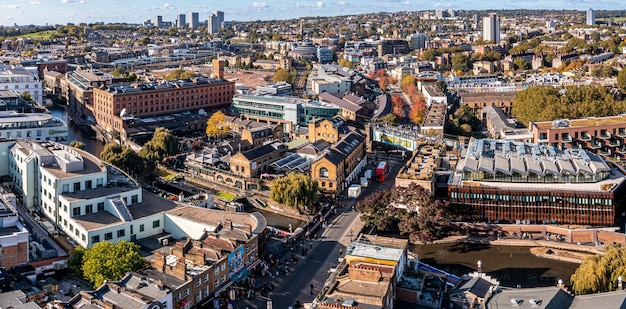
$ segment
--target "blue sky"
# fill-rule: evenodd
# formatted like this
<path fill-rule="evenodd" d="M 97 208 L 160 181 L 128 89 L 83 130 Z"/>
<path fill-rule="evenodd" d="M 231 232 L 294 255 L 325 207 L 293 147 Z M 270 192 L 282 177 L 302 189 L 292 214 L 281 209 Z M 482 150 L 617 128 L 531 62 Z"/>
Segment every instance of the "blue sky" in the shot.
<path fill-rule="evenodd" d="M 137 23 L 161 14 L 165 21 L 174 21 L 178 13 L 200 12 L 200 20 L 205 20 L 215 10 L 225 11 L 225 20 L 237 20 L 241 21 L 295 18 L 305 16 L 317 16 L 342 15 L 371 12 L 408 11 L 442 9 L 448 8 L 457 9 L 515 9 L 519 8 L 542 9 L 559 9 L 563 8 L 585 10 L 591 7 L 595 9 L 626 9 L 626 5 L 622 1 L 608 0 L 503 0 L 499 1 L 477 0 L 436 0 L 432 1 L 418 0 L 257 0 L 253 1 L 243 0 L 170 0 L 166 1 L 158 0 L 0 0 L 0 25 L 27 24 L 58 24 L 88 22 L 132 22 Z"/>

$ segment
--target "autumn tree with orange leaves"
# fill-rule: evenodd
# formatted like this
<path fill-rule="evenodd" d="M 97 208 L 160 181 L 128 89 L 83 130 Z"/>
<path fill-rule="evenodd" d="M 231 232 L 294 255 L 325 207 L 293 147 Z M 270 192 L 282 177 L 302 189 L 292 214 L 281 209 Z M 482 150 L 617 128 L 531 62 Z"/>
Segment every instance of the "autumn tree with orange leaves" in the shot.
<path fill-rule="evenodd" d="M 393 107 L 392 112 L 398 119 L 402 119 L 406 117 L 404 106 L 405 103 L 404 100 L 400 94 L 394 94 L 392 97 L 392 101 Z"/>

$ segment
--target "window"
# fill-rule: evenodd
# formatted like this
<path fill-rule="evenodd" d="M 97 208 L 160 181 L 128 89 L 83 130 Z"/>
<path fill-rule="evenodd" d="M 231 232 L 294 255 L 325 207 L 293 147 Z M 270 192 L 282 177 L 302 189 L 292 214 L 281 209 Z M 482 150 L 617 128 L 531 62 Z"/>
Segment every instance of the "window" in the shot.
<path fill-rule="evenodd" d="M 137 204 L 138 202 L 138 195 L 133 195 L 131 198 L 131 204 Z"/>
<path fill-rule="evenodd" d="M 203 291 L 199 290 L 198 289 L 196 297 L 196 301 L 199 302 L 202 298 L 202 292 Z"/>
<path fill-rule="evenodd" d="M 63 210 L 66 214 L 68 212 L 68 208 L 66 204 L 64 204 L 63 206 Z"/>
<path fill-rule="evenodd" d="M 96 235 L 92 236 L 91 240 L 92 244 L 94 244 L 100 241 L 100 237 L 99 235 Z"/>
<path fill-rule="evenodd" d="M 73 216 L 80 216 L 81 213 L 80 208 L 81 207 L 76 207 L 72 209 L 73 213 Z"/>
<path fill-rule="evenodd" d="M 220 270 L 219 267 L 216 267 L 214 273 L 215 275 L 219 275 Z"/>
<path fill-rule="evenodd" d="M 97 205 L 97 211 L 99 212 L 104 211 L 104 202 L 99 202 Z"/>
<path fill-rule="evenodd" d="M 196 285 L 198 288 L 201 284 L 201 279 L 198 279 L 196 283 Z"/>
<path fill-rule="evenodd" d="M 153 228 L 158 228 L 160 225 L 160 220 L 157 220 L 153 221 Z"/>
<path fill-rule="evenodd" d="M 93 205 L 91 204 L 87 205 L 86 206 L 86 214 L 93 213 Z"/>
<path fill-rule="evenodd" d="M 207 272 L 204 277 L 204 281 L 205 283 L 208 282 L 209 278 L 209 276 Z"/>
<path fill-rule="evenodd" d="M 69 184 L 63 184 L 62 189 L 62 193 L 70 192 L 69 191 Z"/>
<path fill-rule="evenodd" d="M 122 229 L 117 231 L 117 236 L 118 238 L 126 236 L 125 235 L 125 229 Z"/>
<path fill-rule="evenodd" d="M 189 288 L 187 288 L 184 293 L 183 296 L 184 297 L 185 297 L 189 296 L 189 292 L 190 292 Z"/>
<path fill-rule="evenodd" d="M 92 180 L 87 180 L 85 183 L 85 188 L 88 189 L 92 188 Z"/>
<path fill-rule="evenodd" d="M 319 173 L 319 177 L 329 178 L 328 177 L 328 169 L 323 167 L 323 168 L 320 169 Z"/>
<path fill-rule="evenodd" d="M 82 241 L 85 242 L 86 240 L 86 236 L 87 235 L 83 234 L 81 236 Z"/>
<path fill-rule="evenodd" d="M 221 283 L 224 283 L 226 281 L 226 277 L 224 274 L 221 279 Z"/>
<path fill-rule="evenodd" d="M 223 263 L 221 266 L 221 270 L 224 271 L 226 267 L 226 263 Z"/>
<path fill-rule="evenodd" d="M 72 233 L 74 230 L 74 228 L 72 224 L 69 224 L 69 228 Z"/>
<path fill-rule="evenodd" d="M 144 232 L 144 228 L 145 230 L 144 224 L 140 224 L 139 229 L 140 232 Z"/>
<path fill-rule="evenodd" d="M 214 287 L 218 287 L 219 284 L 219 280 L 215 280 L 214 285 Z"/>
<path fill-rule="evenodd" d="M 104 186 L 103 185 L 103 180 L 102 178 L 98 178 L 96 182 L 97 186 L 98 187 Z"/>
<path fill-rule="evenodd" d="M 75 182 L 73 186 L 74 187 L 74 191 L 80 191 L 80 182 Z"/>

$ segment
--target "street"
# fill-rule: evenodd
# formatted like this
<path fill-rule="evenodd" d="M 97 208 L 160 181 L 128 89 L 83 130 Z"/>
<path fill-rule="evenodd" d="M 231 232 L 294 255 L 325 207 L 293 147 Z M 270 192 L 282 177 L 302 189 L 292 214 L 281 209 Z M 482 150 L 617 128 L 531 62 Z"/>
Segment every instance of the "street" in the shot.
<path fill-rule="evenodd" d="M 329 275 L 329 270 L 336 267 L 339 259 L 351 242 L 361 231 L 363 224 L 360 220 L 358 212 L 352 211 L 352 207 L 372 193 L 383 190 L 390 190 L 394 185 L 394 180 L 403 164 L 402 160 L 396 159 L 387 153 L 379 153 L 390 163 L 390 173 L 387 181 L 381 183 L 372 181 L 357 200 L 353 199 L 343 199 L 343 207 L 337 208 L 337 214 L 330 217 L 327 228 L 317 230 L 318 239 L 313 241 L 304 241 L 300 239 L 296 241 L 296 248 L 302 244 L 306 248 L 310 248 L 309 253 L 304 256 L 299 249 L 291 251 L 276 241 L 269 241 L 268 246 L 268 253 L 280 259 L 287 260 L 294 256 L 298 260 L 297 264 L 287 268 L 292 269 L 288 274 L 280 271 L 278 276 L 274 275 L 277 268 L 271 269 L 272 277 L 258 278 L 259 283 L 271 282 L 275 287 L 270 297 L 273 308 L 288 308 L 298 301 L 302 304 L 311 302 L 317 296 Z M 242 298 L 234 303 L 235 308 L 263 309 L 267 308 L 267 300 L 259 297 Z M 313 288 L 312 294 L 310 288 L 311 284 Z M 375 159 L 375 164 L 379 159 Z"/>

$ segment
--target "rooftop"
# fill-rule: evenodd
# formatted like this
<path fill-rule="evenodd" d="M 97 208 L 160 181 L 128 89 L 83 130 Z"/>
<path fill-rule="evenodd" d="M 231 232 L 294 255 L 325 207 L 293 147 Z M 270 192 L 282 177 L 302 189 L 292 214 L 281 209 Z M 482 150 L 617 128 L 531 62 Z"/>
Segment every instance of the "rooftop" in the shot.
<path fill-rule="evenodd" d="M 556 287 L 547 287 L 545 288 L 538 288 L 518 289 L 504 290 L 500 293 L 495 294 L 486 304 L 486 309 L 509 308 L 534 308 L 557 309 L 575 308 L 570 306 L 573 297 L 563 290 Z M 579 307 L 582 308 L 620 308 L 611 305 L 605 306 L 599 306 L 595 305 L 590 307 Z"/>
<path fill-rule="evenodd" d="M 619 124 L 626 124 L 626 114 L 621 114 L 621 115 L 605 117 L 591 117 L 579 119 L 566 119 L 558 121 L 558 123 L 554 121 L 532 122 L 530 127 L 535 127 L 541 130 L 548 129 L 552 129 L 590 127 L 605 126 Z"/>
<path fill-rule="evenodd" d="M 350 247 L 347 249 L 346 254 L 352 256 L 378 259 L 399 262 L 404 252 L 402 249 L 396 248 L 386 247 L 379 245 L 369 244 L 355 241 L 351 243 Z"/>

